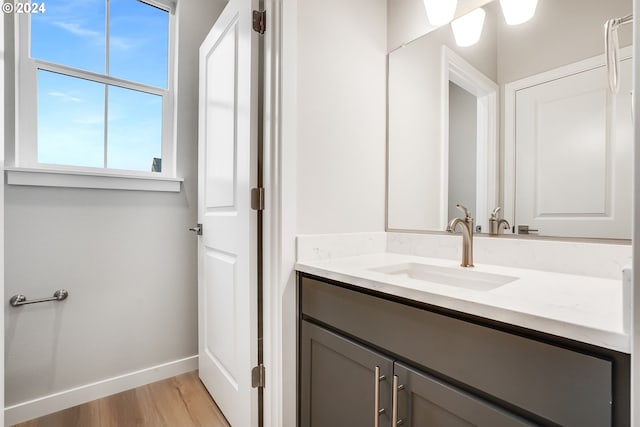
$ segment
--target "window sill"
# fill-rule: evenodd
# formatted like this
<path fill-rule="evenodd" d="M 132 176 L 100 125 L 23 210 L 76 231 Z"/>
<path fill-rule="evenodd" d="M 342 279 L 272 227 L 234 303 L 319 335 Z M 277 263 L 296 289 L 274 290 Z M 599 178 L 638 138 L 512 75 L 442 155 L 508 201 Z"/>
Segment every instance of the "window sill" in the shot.
<path fill-rule="evenodd" d="M 7 184 L 12 185 L 58 187 L 98 189 L 109 189 L 143 191 L 174 192 L 180 192 L 183 178 L 174 178 L 128 175 L 118 175 L 82 172 L 21 168 L 6 168 L 7 176 Z"/>

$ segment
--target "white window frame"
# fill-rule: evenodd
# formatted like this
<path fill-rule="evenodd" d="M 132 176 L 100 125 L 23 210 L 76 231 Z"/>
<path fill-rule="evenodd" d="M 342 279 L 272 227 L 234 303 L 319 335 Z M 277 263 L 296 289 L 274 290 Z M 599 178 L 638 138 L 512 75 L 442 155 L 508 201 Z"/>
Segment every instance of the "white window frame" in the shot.
<path fill-rule="evenodd" d="M 122 79 L 33 58 L 30 57 L 31 35 L 31 22 L 29 14 L 15 14 L 16 98 L 16 118 L 14 160 L 14 167 L 8 167 L 8 184 L 96 188 L 110 188 L 140 190 L 179 191 L 181 179 L 176 176 L 176 156 L 177 148 L 176 125 L 176 98 L 175 94 L 177 61 L 176 4 L 171 0 L 137 0 L 169 12 L 167 88 L 163 89 Z M 162 97 L 162 172 L 126 170 L 101 167 L 90 167 L 39 163 L 37 156 L 37 95 L 37 78 L 38 70 L 48 71 L 109 85 L 160 96 Z"/>

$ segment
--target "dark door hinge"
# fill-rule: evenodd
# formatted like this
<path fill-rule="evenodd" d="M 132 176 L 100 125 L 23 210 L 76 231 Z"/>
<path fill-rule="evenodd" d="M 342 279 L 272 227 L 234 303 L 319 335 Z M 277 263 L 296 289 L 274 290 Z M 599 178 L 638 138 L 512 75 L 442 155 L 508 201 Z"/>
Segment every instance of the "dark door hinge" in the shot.
<path fill-rule="evenodd" d="M 266 11 L 255 11 L 254 9 L 253 14 L 253 30 L 258 33 L 260 34 L 264 34 L 266 29 Z"/>
<path fill-rule="evenodd" d="M 259 365 L 252 368 L 251 376 L 252 378 L 252 388 L 265 388 L 265 382 L 266 370 L 264 364 Z"/>
<path fill-rule="evenodd" d="M 265 195 L 263 186 L 258 188 L 252 188 L 251 193 L 251 207 L 253 210 L 262 211 L 265 209 Z"/>

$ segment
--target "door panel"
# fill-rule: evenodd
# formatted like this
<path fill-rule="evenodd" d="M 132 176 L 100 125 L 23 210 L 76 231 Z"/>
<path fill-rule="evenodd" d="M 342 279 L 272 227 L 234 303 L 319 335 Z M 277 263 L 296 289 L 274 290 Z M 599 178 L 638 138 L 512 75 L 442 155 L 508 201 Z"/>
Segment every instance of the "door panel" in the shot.
<path fill-rule="evenodd" d="M 631 60 L 623 60 L 621 64 L 621 91 L 615 96 L 608 91 L 606 69 L 601 67 L 573 74 L 519 90 L 516 94 L 516 201 L 515 223 L 528 225 L 543 235 L 575 237 L 631 238 L 631 164 L 632 160 L 631 85 Z"/>
<path fill-rule="evenodd" d="M 226 328 L 216 327 L 216 325 L 228 325 L 235 321 L 236 315 L 235 304 L 230 303 L 222 305 L 217 303 L 219 301 L 236 302 L 236 273 L 237 257 L 212 250 L 208 250 L 205 256 L 205 280 L 209 285 L 203 289 L 205 295 L 204 326 L 204 333 L 206 356 L 212 360 L 218 369 L 222 372 L 233 387 L 237 388 L 238 367 L 234 362 L 237 357 L 233 327 Z"/>
<path fill-rule="evenodd" d="M 398 376 L 400 386 L 404 386 L 398 392 L 398 418 L 403 421 L 403 425 L 417 427 L 421 426 L 438 427 L 466 427 L 470 426 L 485 427 L 518 427 L 535 425 L 500 408 L 438 380 L 422 372 L 417 371 L 396 361 L 394 365 L 394 375 Z"/>
<path fill-rule="evenodd" d="M 221 37 L 217 45 L 209 54 L 206 59 L 207 84 L 206 89 L 206 141 L 214 141 L 206 147 L 206 198 L 207 208 L 235 207 L 236 173 L 234 160 L 237 142 L 235 133 L 236 91 L 237 77 L 236 61 L 238 46 L 237 34 L 238 30 L 238 23 L 236 19 Z"/>
<path fill-rule="evenodd" d="M 303 320 L 302 325 L 301 352 L 301 427 L 369 427 L 374 426 L 375 412 L 375 387 L 376 383 L 375 366 L 379 367 L 384 379 L 378 381 L 380 388 L 379 410 L 385 409 L 378 417 L 380 427 L 390 427 L 391 406 L 390 389 L 393 362 L 386 357 L 347 339 Z"/>
<path fill-rule="evenodd" d="M 199 167 L 198 222 L 202 224 L 202 236 L 199 240 L 199 373 L 203 383 L 232 426 L 257 426 L 258 414 L 258 396 L 251 383 L 251 368 L 257 364 L 257 218 L 250 206 L 250 188 L 256 183 L 257 155 L 256 83 L 258 78 L 256 55 L 258 41 L 251 28 L 251 2 L 246 0 L 230 0 L 200 48 Z"/>

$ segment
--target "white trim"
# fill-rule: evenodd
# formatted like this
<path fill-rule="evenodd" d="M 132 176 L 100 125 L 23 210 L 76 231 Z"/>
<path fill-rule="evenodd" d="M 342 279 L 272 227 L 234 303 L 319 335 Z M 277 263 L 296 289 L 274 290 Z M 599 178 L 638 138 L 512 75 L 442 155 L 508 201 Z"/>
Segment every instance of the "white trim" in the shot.
<path fill-rule="evenodd" d="M 515 208 L 516 174 L 515 167 L 516 159 L 515 136 L 516 126 L 516 96 L 518 91 L 576 74 L 605 66 L 605 55 L 599 55 L 524 78 L 504 85 L 504 128 L 503 191 L 503 216 L 515 226 Z M 620 61 L 631 58 L 632 48 L 628 46 L 620 50 Z"/>
<path fill-rule="evenodd" d="M 267 370 L 268 384 L 265 390 L 265 427 L 295 426 L 297 422 L 297 373 L 295 367 L 297 363 L 297 289 L 294 270 L 295 260 L 297 217 L 297 149 L 297 51 L 298 37 L 297 0 L 266 0 L 268 21 L 265 58 L 268 58 L 269 94 L 265 99 L 267 108 L 272 110 L 270 114 L 266 111 L 270 141 L 265 147 L 265 180 L 266 192 L 265 229 L 271 227 L 270 232 L 265 235 L 265 251 L 272 251 L 273 256 L 267 261 L 273 267 L 269 272 L 265 271 L 265 305 L 265 359 Z"/>
<path fill-rule="evenodd" d="M 278 156 L 280 111 L 279 106 L 280 96 L 279 92 L 280 84 L 279 78 L 280 68 L 279 57 L 280 17 L 280 4 L 278 0 L 266 0 L 263 5 L 269 20 L 264 39 L 264 129 L 264 183 L 267 208 L 264 212 L 263 243 L 263 346 L 264 364 L 270 377 L 269 386 L 264 389 L 264 414 L 265 427 L 275 427 L 282 426 L 282 403 L 281 332 L 279 277 L 281 253 L 280 224 L 281 215 L 279 202 L 280 188 L 278 177 L 280 166 L 280 160 Z"/>
<path fill-rule="evenodd" d="M 139 1 L 158 8 L 171 12 L 175 11 L 177 1 L 173 0 L 137 0 Z"/>
<path fill-rule="evenodd" d="M 7 184 L 12 185 L 81 188 L 149 191 L 180 192 L 182 178 L 170 178 L 159 176 L 155 177 L 132 175 L 101 173 L 94 173 L 59 170 L 49 170 L 22 168 L 6 168 L 7 174 Z"/>
<path fill-rule="evenodd" d="M 161 88 L 126 80 L 121 78 L 108 76 L 93 72 L 81 70 L 71 67 L 42 60 L 38 59 L 30 59 L 33 65 L 38 70 L 50 71 L 56 73 L 98 83 L 136 91 L 159 96 L 165 96 L 169 93 L 168 89 Z"/>
<path fill-rule="evenodd" d="M 483 226 L 483 231 L 487 233 L 489 211 L 498 206 L 498 176 L 497 172 L 498 162 L 498 94 L 499 86 L 448 47 L 442 46 L 441 97 L 441 162 L 441 214 L 440 223 L 444 227 L 448 220 L 448 191 L 449 139 L 449 82 L 452 82 L 477 97 L 477 167 L 476 176 L 476 224 Z"/>
<path fill-rule="evenodd" d="M 88 402 L 178 375 L 197 369 L 198 355 L 189 357 L 153 366 L 136 371 L 73 388 L 14 405 L 5 407 L 6 425 L 12 425 L 16 424 Z"/>

